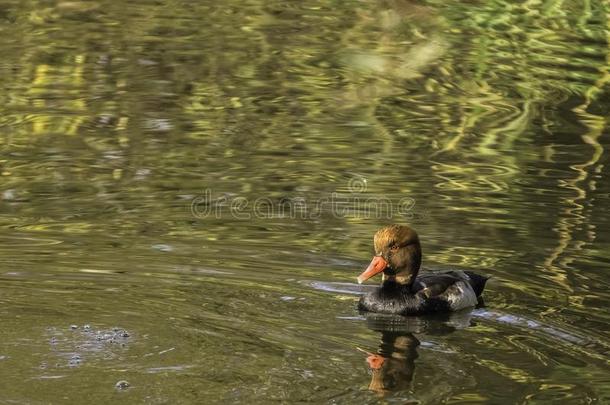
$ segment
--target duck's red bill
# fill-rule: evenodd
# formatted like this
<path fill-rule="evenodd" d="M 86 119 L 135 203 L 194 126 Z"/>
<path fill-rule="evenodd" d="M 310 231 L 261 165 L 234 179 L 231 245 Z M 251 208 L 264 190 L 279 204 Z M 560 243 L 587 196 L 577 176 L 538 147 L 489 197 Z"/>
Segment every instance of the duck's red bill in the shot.
<path fill-rule="evenodd" d="M 387 266 L 387 261 L 380 256 L 375 256 L 365 271 L 359 275 L 357 279 L 359 284 L 365 281 L 379 273 L 383 271 Z"/>
<path fill-rule="evenodd" d="M 368 356 L 366 360 L 368 364 L 370 369 L 375 370 L 376 370 L 380 369 L 383 365 L 385 361 L 385 358 L 380 355 L 376 354 L 372 354 Z"/>

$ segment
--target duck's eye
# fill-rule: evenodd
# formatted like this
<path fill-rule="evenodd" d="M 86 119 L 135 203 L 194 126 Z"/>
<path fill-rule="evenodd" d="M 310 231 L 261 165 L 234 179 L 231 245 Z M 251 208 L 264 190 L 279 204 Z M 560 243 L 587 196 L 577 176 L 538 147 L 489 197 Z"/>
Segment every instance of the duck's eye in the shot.
<path fill-rule="evenodd" d="M 398 250 L 398 245 L 395 244 L 391 246 L 390 249 L 390 250 L 394 252 Z"/>

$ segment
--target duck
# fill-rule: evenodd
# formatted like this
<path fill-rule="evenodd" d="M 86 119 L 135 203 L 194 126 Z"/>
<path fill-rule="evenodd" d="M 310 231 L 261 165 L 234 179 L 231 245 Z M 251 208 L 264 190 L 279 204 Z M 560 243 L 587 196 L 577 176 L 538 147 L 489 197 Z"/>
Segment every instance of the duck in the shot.
<path fill-rule="evenodd" d="M 359 312 L 369 312 L 402 315 L 417 315 L 455 311 L 473 307 L 478 304 L 489 277 L 470 271 L 455 270 L 446 272 L 419 274 L 422 260 L 422 249 L 417 232 L 409 226 L 394 224 L 378 230 L 374 236 L 375 255 L 369 265 L 357 278 L 359 284 L 381 273 L 382 277 L 381 286 L 360 298 L 358 305 Z"/>

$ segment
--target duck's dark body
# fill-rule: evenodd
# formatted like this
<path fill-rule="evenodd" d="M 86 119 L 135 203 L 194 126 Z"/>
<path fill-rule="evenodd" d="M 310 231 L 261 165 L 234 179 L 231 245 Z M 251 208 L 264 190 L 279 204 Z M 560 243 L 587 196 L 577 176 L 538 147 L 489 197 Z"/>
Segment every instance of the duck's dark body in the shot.
<path fill-rule="evenodd" d="M 416 278 L 412 285 L 400 284 L 391 280 L 387 280 L 376 290 L 362 297 L 357 307 L 362 311 L 406 315 L 416 315 L 436 312 L 455 311 L 476 305 L 488 278 L 468 271 L 452 271 L 445 273 L 439 273 L 423 274 Z"/>

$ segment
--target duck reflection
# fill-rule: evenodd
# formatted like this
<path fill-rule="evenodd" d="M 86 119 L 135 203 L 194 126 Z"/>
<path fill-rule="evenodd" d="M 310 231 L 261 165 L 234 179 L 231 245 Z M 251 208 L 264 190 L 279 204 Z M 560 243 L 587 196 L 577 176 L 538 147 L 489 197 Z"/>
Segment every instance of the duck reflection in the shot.
<path fill-rule="evenodd" d="M 372 313 L 364 313 L 367 325 L 371 329 L 381 333 L 381 338 L 377 352 L 373 353 L 360 349 L 367 354 L 366 361 L 371 372 L 371 381 L 369 385 L 370 390 L 382 395 L 395 391 L 409 390 L 412 383 L 418 354 L 417 349 L 421 343 L 414 333 L 430 335 L 446 335 L 470 325 L 472 311 L 468 310 L 439 316 L 409 317 Z"/>
<path fill-rule="evenodd" d="M 416 347 L 421 343 L 412 333 L 382 332 L 381 343 L 379 349 L 376 354 L 369 354 L 366 360 L 372 373 L 371 381 L 369 386 L 369 390 L 384 394 L 390 391 L 409 389 L 413 377 L 416 357 L 418 357 Z"/>

